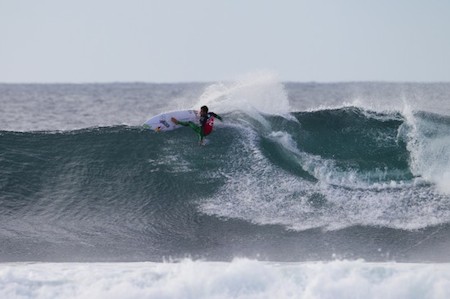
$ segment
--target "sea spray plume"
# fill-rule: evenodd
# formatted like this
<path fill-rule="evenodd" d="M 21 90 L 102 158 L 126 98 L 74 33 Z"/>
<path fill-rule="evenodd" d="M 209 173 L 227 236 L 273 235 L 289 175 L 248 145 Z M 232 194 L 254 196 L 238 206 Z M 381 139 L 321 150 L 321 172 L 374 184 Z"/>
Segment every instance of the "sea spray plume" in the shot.
<path fill-rule="evenodd" d="M 265 71 L 261 72 L 252 73 L 242 76 L 231 82 L 224 82 L 216 83 L 207 87 L 204 92 L 200 97 L 199 102 L 193 107 L 198 107 L 202 105 L 207 105 L 212 107 L 216 110 L 224 113 L 236 111 L 242 111 L 248 113 L 257 112 L 267 114 L 273 114 L 284 115 L 290 113 L 290 107 L 288 98 L 284 86 L 280 81 L 277 75 L 270 72 Z"/>

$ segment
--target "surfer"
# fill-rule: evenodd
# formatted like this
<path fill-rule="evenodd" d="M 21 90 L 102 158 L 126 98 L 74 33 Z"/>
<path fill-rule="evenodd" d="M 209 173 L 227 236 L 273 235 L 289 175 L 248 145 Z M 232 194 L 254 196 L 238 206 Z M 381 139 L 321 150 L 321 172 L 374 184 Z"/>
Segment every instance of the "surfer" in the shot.
<path fill-rule="evenodd" d="M 199 144 L 203 146 L 204 137 L 210 134 L 213 128 L 214 120 L 216 118 L 222 121 L 222 117 L 221 117 L 213 112 L 208 112 L 208 106 L 202 106 L 200 110 L 200 117 L 199 121 L 200 125 L 198 125 L 191 121 L 186 122 L 180 121 L 172 117 L 171 120 L 174 124 L 191 127 L 195 131 L 199 137 Z"/>

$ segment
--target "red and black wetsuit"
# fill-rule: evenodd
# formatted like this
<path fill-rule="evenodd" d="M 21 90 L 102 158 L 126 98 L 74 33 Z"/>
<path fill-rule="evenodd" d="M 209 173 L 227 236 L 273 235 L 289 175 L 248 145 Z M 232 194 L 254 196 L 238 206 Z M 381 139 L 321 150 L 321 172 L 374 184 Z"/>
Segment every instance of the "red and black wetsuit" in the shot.
<path fill-rule="evenodd" d="M 214 118 L 216 118 L 220 120 L 222 120 L 222 118 L 218 115 L 213 112 L 208 112 L 206 116 L 201 116 L 199 120 L 201 129 L 200 133 L 202 136 L 203 137 L 209 135 L 212 131 L 214 123 Z"/>

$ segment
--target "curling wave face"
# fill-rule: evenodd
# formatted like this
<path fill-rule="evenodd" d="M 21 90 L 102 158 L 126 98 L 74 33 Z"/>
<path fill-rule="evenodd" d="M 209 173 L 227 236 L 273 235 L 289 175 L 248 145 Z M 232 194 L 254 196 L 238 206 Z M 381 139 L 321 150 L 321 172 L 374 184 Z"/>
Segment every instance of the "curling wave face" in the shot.
<path fill-rule="evenodd" d="M 288 116 L 260 114 L 254 118 L 239 110 L 224 115 L 228 123 L 217 127 L 207 146 L 198 148 L 192 132 L 182 129 L 164 134 L 155 134 L 139 127 L 113 126 L 61 132 L 1 132 L 0 176 L 1 196 L 1 237 L 16 251 L 7 255 L 9 259 L 27 254 L 26 244 L 35 246 L 35 254 L 42 259 L 46 253 L 65 261 L 69 253 L 88 258 L 109 250 L 112 254 L 106 260 L 152 258 L 183 254 L 216 255 L 219 259 L 235 253 L 236 244 L 231 244 L 232 250 L 220 248 L 205 253 L 198 244 L 214 247 L 233 238 L 242 241 L 254 230 L 272 242 L 276 239 L 275 230 L 309 233 L 312 229 L 323 229 L 332 235 L 344 230 L 381 228 L 385 230 L 414 231 L 448 224 L 450 219 L 449 197 L 444 184 L 447 173 L 438 169 L 448 169 L 448 159 L 445 150 L 450 143 L 443 131 L 450 129 L 450 122 L 447 118 L 424 112 L 405 117 L 400 113 L 381 113 L 354 107 L 292 113 Z M 246 255 L 273 252 L 263 248 L 267 243 L 251 250 L 239 248 Z"/>

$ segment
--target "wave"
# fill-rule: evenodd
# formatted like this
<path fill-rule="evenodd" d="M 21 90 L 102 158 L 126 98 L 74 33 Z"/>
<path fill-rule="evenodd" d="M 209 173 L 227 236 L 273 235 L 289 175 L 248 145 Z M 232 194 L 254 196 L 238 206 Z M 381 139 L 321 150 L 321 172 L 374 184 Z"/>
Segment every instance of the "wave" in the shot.
<path fill-rule="evenodd" d="M 293 118 L 265 115 L 264 119 L 269 126 L 260 126 L 259 121 L 241 114 L 227 115 L 231 124 L 220 127 L 211 138 L 211 142 L 206 148 L 197 148 L 192 134 L 185 130 L 162 134 L 153 134 L 143 129 L 125 126 L 86 129 L 66 132 L 2 132 L 2 190 L 8 194 L 20 194 L 24 201 L 35 200 L 34 195 L 42 193 L 44 189 L 52 194 L 55 188 L 82 200 L 88 197 L 105 198 L 111 201 L 118 197 L 128 198 L 132 194 L 138 197 L 147 196 L 146 186 L 158 186 L 156 194 L 169 193 L 168 199 L 177 195 L 164 183 L 170 181 L 179 186 L 190 186 L 190 181 L 182 175 L 187 174 L 197 180 L 221 180 L 226 193 L 232 192 L 237 186 L 230 188 L 230 182 L 248 180 L 249 197 L 262 197 L 266 200 L 275 197 L 267 191 L 253 187 L 290 182 L 283 190 L 297 200 L 295 193 L 310 189 L 321 192 L 319 188 L 343 190 L 347 192 L 394 192 L 415 186 L 417 191 L 424 189 L 436 196 L 441 197 L 431 186 L 436 182 L 431 179 L 441 173 L 444 180 L 450 168 L 446 153 L 450 142 L 445 132 L 450 126 L 450 120 L 421 112 L 414 117 L 419 120 L 414 127 L 400 113 L 382 114 L 353 107 L 337 109 L 292 113 Z"/>
<path fill-rule="evenodd" d="M 131 239 L 136 247 L 152 245 L 150 251 L 170 255 L 181 247 L 187 252 L 197 246 L 197 239 L 214 240 L 220 221 L 228 222 L 222 233 L 226 235 L 237 220 L 244 228 L 247 223 L 265 230 L 268 225 L 278 225 L 289 231 L 301 232 L 316 229 L 332 231 L 355 227 L 375 227 L 413 231 L 450 223 L 449 195 L 446 188 L 449 166 L 448 153 L 450 141 L 444 131 L 450 128 L 450 119 L 424 112 L 407 115 L 397 112 L 381 113 L 354 107 L 292 113 L 288 116 L 264 114 L 254 118 L 241 111 L 233 111 L 224 115 L 227 122 L 218 125 L 205 147 L 197 146 L 195 134 L 187 128 L 159 134 L 137 127 L 117 126 L 58 132 L 0 132 L 0 174 L 1 234 L 11 240 L 38 239 L 45 244 L 66 244 L 68 252 L 76 250 L 73 242 L 83 242 L 88 252 L 91 246 L 108 250 L 108 245 L 118 240 L 125 246 L 118 251 L 128 252 Z"/>

